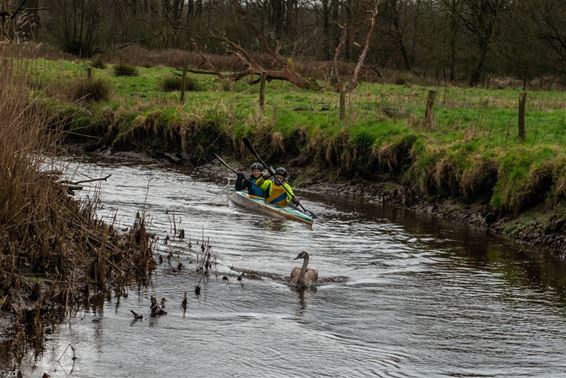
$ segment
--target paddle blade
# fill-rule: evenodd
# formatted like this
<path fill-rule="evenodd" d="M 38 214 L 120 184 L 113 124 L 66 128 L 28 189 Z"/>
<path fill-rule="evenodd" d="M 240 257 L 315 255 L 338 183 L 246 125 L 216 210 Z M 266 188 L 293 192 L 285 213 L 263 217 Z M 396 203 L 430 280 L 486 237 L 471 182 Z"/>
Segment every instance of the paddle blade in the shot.
<path fill-rule="evenodd" d="M 316 219 L 319 217 L 314 213 L 312 211 L 308 210 L 305 209 L 305 213 L 311 217 L 311 218 Z"/>

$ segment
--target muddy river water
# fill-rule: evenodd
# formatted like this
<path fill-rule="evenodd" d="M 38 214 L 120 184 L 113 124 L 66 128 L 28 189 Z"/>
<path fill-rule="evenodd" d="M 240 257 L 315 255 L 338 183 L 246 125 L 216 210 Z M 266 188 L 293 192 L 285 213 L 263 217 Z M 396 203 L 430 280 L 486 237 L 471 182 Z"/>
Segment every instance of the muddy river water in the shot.
<path fill-rule="evenodd" d="M 223 182 L 199 174 L 150 164 L 72 161 L 71 170 L 83 177 L 113 176 L 100 185 L 101 217 L 127 227 L 139 209 L 145 208 L 158 239 L 157 250 L 164 257 L 172 251 L 171 267 L 166 258 L 154 273 L 151 287 L 129 290 L 127 297 L 114 297 L 77 313 L 48 336 L 44 352 L 34 359 L 32 352 L 23 362 L 24 375 L 104 377 L 117 376 L 263 377 L 338 376 L 348 377 L 495 376 L 566 376 L 566 263 L 542 253 L 488 238 L 483 233 L 437 219 L 419 217 L 403 210 L 362 201 L 338 199 L 326 194 L 306 195 L 303 204 L 320 216 L 313 230 L 299 223 L 275 221 L 228 204 Z M 312 265 L 318 269 L 321 282 L 316 291 L 297 292 L 284 282 L 297 261 L 292 260 L 302 250 L 310 252 Z M 201 281 L 202 293 L 198 298 L 193 291 L 200 277 L 195 273 L 202 235 L 209 241 L 218 260 L 207 280 Z M 166 316 L 149 318 L 151 296 L 165 299 Z M 240 270 L 257 270 L 259 279 L 249 276 L 237 281 Z M 174 225 L 185 230 L 185 239 L 172 238 Z M 189 308 L 184 314 L 181 305 L 186 290 Z M 131 310 L 144 315 L 143 320 L 134 321 Z M 77 359 L 73 361 L 70 349 L 64 351 L 70 343 L 74 347 Z M 184 266 L 179 272 L 174 269 L 181 262 Z M 165 244 L 166 235 L 171 236 L 171 243 Z"/>

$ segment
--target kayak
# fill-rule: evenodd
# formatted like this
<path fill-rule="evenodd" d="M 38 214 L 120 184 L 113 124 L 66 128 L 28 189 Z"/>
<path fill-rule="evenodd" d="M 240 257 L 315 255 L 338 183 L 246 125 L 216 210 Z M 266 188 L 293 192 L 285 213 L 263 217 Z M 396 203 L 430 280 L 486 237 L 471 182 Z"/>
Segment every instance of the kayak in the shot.
<path fill-rule="evenodd" d="M 291 206 L 282 207 L 265 203 L 264 198 L 248 194 L 246 191 L 234 191 L 229 196 L 230 201 L 237 205 L 258 213 L 280 219 L 285 219 L 300 222 L 312 226 L 313 222 L 313 218 L 306 214 Z"/>

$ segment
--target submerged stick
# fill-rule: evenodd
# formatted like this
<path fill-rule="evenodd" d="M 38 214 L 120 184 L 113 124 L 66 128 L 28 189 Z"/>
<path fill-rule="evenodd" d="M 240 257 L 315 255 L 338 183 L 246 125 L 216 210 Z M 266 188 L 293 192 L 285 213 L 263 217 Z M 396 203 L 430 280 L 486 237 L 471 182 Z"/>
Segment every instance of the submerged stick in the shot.
<path fill-rule="evenodd" d="M 66 180 L 61 181 L 62 184 L 78 185 L 79 184 L 94 182 L 99 181 L 107 181 L 108 178 L 111 177 L 111 174 L 109 174 L 105 177 L 97 178 L 85 180 L 81 180 L 79 181 L 73 182 Z"/>
<path fill-rule="evenodd" d="M 75 352 L 75 348 L 69 343 L 68 345 L 57 361 L 58 363 L 65 354 L 69 348 L 70 347 L 73 353 L 72 361 L 73 359 L 73 361 L 77 359 Z"/>

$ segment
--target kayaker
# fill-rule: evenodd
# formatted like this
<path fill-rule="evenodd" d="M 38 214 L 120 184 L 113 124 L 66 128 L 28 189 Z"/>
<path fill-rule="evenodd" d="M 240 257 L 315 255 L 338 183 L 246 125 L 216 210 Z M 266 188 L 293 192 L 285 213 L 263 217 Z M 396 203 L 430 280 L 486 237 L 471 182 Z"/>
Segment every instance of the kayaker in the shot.
<path fill-rule="evenodd" d="M 291 203 L 298 203 L 298 201 L 294 194 L 292 189 L 287 180 L 288 174 L 286 168 L 280 167 L 275 170 L 274 176 L 267 170 L 263 170 L 261 177 L 257 178 L 256 185 L 258 186 L 263 190 L 266 203 L 284 207 L 288 206 Z"/>
<path fill-rule="evenodd" d="M 237 176 L 235 187 L 236 191 L 248 190 L 248 194 L 258 196 L 263 198 L 265 194 L 264 191 L 256 184 L 256 180 L 262 175 L 262 171 L 264 168 L 262 164 L 258 162 L 256 162 L 251 165 L 251 174 L 247 179 L 244 174 L 240 173 Z"/>

